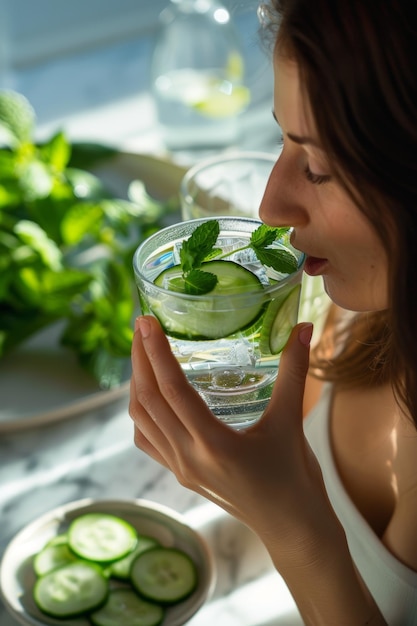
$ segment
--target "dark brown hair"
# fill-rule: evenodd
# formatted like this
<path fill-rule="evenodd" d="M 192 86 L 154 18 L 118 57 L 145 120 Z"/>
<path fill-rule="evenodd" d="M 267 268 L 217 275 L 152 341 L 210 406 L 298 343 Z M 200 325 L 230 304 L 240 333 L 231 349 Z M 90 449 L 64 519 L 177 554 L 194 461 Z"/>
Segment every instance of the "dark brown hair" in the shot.
<path fill-rule="evenodd" d="M 406 406 L 417 425 L 417 83 L 417 19 L 413 0 L 403 0 L 271 0 L 267 12 L 271 20 L 270 27 L 276 35 L 276 53 L 289 54 L 298 64 L 303 87 L 308 98 L 323 147 L 334 166 L 334 174 L 370 221 L 385 247 L 390 265 L 389 287 L 390 301 L 388 311 L 358 315 L 346 334 L 349 338 L 343 351 L 333 361 L 317 360 L 325 376 L 341 384 L 380 384 L 390 381 L 397 396 Z"/>

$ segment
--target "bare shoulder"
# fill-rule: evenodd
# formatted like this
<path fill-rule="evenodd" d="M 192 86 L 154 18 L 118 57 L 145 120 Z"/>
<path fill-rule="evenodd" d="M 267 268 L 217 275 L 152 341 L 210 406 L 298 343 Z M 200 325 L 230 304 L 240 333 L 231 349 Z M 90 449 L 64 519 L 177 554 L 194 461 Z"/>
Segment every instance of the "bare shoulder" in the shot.
<path fill-rule="evenodd" d="M 417 572 L 417 543 L 415 539 L 415 530 L 417 526 L 417 430 L 412 420 L 401 414 L 390 385 L 381 388 L 341 391 L 335 394 L 332 408 L 331 431 L 333 454 L 340 478 L 355 505 L 381 540 L 395 557 L 410 568 Z"/>
<path fill-rule="evenodd" d="M 366 520 L 394 556 L 408 567 L 417 572 L 417 544 L 416 540 L 417 516 L 417 427 L 410 418 L 401 413 L 390 385 L 380 387 L 340 390 L 334 393 L 331 412 L 331 438 L 333 455 L 339 475 L 351 499 Z M 331 340 L 335 331 L 346 318 L 344 311 L 332 306 L 324 331 L 327 335 L 327 344 L 330 357 L 338 349 Z M 304 399 L 304 416 L 310 412 L 319 399 L 323 383 L 313 375 L 307 376 Z"/>

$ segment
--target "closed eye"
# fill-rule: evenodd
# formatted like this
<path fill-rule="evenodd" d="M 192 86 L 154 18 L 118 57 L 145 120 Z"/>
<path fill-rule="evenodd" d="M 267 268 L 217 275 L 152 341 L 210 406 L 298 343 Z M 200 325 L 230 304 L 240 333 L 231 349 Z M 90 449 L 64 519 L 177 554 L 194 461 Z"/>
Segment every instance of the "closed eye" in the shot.
<path fill-rule="evenodd" d="M 322 175 L 316 174 L 312 172 L 307 164 L 304 169 L 304 173 L 306 177 L 307 180 L 313 184 L 323 184 L 328 182 L 332 179 L 330 175 Z"/>

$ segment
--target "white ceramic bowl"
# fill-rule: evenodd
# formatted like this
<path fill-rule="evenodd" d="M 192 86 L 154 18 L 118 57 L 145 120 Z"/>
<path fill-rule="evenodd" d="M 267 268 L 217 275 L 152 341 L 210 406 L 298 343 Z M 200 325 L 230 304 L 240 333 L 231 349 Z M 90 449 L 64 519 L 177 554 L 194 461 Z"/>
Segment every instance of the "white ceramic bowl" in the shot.
<path fill-rule="evenodd" d="M 57 620 L 42 614 L 37 608 L 32 597 L 32 590 L 36 578 L 32 564 L 33 557 L 51 538 L 65 531 L 72 519 L 82 514 L 92 512 L 108 513 L 122 517 L 133 525 L 139 533 L 154 537 L 163 545 L 169 547 L 174 546 L 188 553 L 196 565 L 199 577 L 198 586 L 191 596 L 184 601 L 167 609 L 165 618 L 162 626 L 180 626 L 192 617 L 210 596 L 214 588 L 215 580 L 215 570 L 213 558 L 206 542 L 200 534 L 188 525 L 178 513 L 164 506 L 142 499 L 128 501 L 84 499 L 61 506 L 45 514 L 22 529 L 9 544 L 2 559 L 0 570 L 0 591 L 6 607 L 18 622 L 26 626 L 89 626 L 90 622 L 84 618 Z"/>

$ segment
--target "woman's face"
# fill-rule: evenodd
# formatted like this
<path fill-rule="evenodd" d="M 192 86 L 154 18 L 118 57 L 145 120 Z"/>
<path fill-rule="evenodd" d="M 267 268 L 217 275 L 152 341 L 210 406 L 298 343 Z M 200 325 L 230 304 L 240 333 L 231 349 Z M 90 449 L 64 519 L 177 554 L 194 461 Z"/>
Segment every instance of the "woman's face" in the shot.
<path fill-rule="evenodd" d="M 307 274 L 323 276 L 325 288 L 331 299 L 341 307 L 356 311 L 384 310 L 388 306 L 387 285 L 388 271 L 386 253 L 372 226 L 352 201 L 340 184 L 332 178 L 330 165 L 323 151 L 312 119 L 301 92 L 297 67 L 293 61 L 275 55 L 274 70 L 275 81 L 274 98 L 274 114 L 283 132 L 284 142 L 283 150 L 271 174 L 260 208 L 260 217 L 266 223 L 273 226 L 293 226 L 292 243 L 307 255 L 305 270 Z"/>

